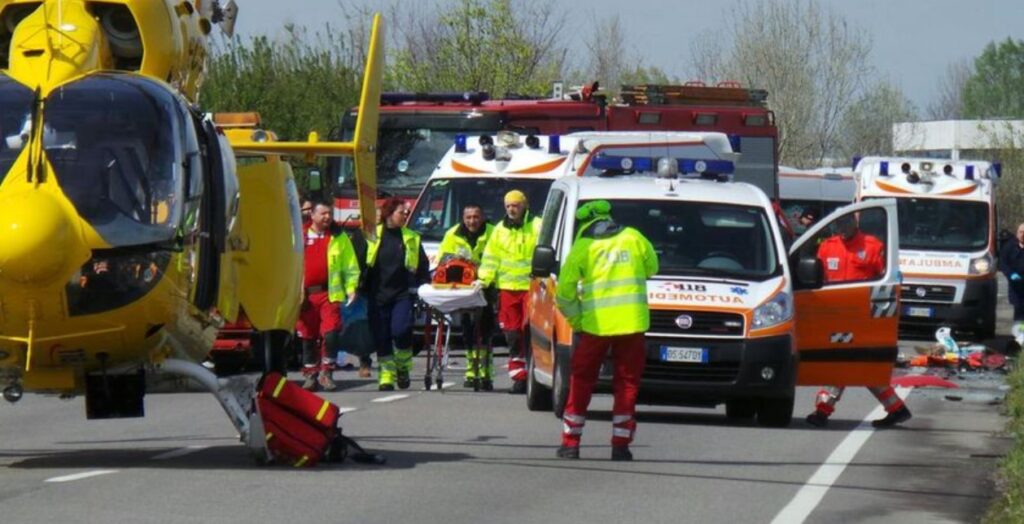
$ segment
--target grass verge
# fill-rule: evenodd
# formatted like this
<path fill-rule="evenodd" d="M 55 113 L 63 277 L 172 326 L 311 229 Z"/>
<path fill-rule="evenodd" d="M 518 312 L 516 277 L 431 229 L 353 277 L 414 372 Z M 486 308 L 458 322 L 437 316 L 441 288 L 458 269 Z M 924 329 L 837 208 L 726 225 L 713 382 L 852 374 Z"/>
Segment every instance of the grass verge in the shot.
<path fill-rule="evenodd" d="M 986 524 L 1015 524 L 1024 523 L 1024 438 L 1024 366 L 1019 364 L 1006 381 L 1011 387 L 1006 399 L 1007 414 L 1010 418 L 1006 430 L 1014 439 L 1014 443 L 1004 459 L 1000 463 L 1000 467 L 997 473 L 996 482 L 999 494 L 990 507 L 982 522 Z"/>

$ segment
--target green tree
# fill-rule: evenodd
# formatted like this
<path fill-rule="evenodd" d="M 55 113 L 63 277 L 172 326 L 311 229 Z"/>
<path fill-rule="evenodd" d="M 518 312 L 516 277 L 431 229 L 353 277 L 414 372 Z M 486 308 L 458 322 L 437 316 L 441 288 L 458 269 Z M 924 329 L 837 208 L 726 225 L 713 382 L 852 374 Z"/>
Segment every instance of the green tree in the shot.
<path fill-rule="evenodd" d="M 965 83 L 963 93 L 963 113 L 966 118 L 1024 118 L 1024 41 L 1007 38 L 1004 42 L 990 43 L 975 60 L 973 73 Z"/>
<path fill-rule="evenodd" d="M 362 66 L 359 49 L 349 45 L 346 33 L 340 33 L 327 26 L 324 31 L 311 34 L 306 29 L 286 26 L 284 39 L 278 42 L 262 36 L 224 41 L 214 47 L 200 101 L 205 111 L 256 111 L 260 113 L 264 127 L 275 132 L 283 140 L 304 140 L 310 131 L 317 131 L 323 138 L 339 123 L 341 114 L 357 103 L 361 82 Z"/>
<path fill-rule="evenodd" d="M 524 0 L 461 0 L 447 8 L 435 7 L 433 17 L 428 13 L 414 21 L 399 22 L 395 30 L 400 43 L 392 54 L 393 58 L 389 79 L 396 88 L 418 92 L 441 91 L 486 91 L 496 96 L 512 93 L 539 95 L 549 92 L 552 82 L 561 76 L 566 50 L 557 43 L 565 20 L 552 5 Z"/>
<path fill-rule="evenodd" d="M 840 133 L 837 148 L 840 158 L 849 158 L 859 155 L 893 155 L 893 123 L 917 120 L 917 110 L 899 88 L 890 82 L 884 81 L 873 86 L 871 90 L 863 95 L 851 105 L 844 115 L 839 127 Z"/>

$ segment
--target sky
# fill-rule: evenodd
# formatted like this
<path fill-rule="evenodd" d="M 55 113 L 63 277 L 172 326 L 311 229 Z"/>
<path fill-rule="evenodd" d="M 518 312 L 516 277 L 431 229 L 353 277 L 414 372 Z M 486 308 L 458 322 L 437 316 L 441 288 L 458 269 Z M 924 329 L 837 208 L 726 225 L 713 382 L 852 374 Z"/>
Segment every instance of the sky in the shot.
<path fill-rule="evenodd" d="M 937 95 L 936 84 L 951 63 L 975 58 L 991 42 L 1010 38 L 1024 40 L 1024 0 L 818 0 L 861 31 L 862 37 L 870 42 L 872 50 L 870 61 L 882 78 L 892 80 L 922 112 Z M 707 0 L 548 0 L 564 7 L 571 20 L 577 17 L 583 23 L 613 14 L 618 14 L 633 50 L 645 57 L 645 64 L 659 67 L 672 77 L 688 80 L 690 67 L 689 51 L 694 38 L 727 23 L 727 10 L 735 2 Z M 241 35 L 261 34 L 278 35 L 285 22 L 319 28 L 326 22 L 339 26 L 344 24 L 338 0 L 236 0 L 241 10 L 235 32 Z M 356 0 L 361 5 L 391 5 L 381 0 Z M 420 0 L 395 0 L 400 3 L 419 4 Z M 572 48 L 571 36 L 566 36 L 566 43 Z M 443 5 L 452 0 L 437 0 Z"/>

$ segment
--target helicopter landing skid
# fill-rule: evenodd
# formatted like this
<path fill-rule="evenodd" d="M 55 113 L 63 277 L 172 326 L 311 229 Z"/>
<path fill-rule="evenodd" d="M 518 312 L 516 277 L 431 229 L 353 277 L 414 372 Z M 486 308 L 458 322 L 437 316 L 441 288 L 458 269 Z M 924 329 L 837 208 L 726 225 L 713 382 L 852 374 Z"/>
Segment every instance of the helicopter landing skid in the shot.
<path fill-rule="evenodd" d="M 199 364 L 179 359 L 167 359 L 157 366 L 158 372 L 191 378 L 216 397 L 238 432 L 241 440 L 258 461 L 266 461 L 268 457 L 266 448 L 262 421 L 257 411 L 252 408 L 258 377 L 253 375 L 237 375 L 219 378 L 211 371 Z"/>

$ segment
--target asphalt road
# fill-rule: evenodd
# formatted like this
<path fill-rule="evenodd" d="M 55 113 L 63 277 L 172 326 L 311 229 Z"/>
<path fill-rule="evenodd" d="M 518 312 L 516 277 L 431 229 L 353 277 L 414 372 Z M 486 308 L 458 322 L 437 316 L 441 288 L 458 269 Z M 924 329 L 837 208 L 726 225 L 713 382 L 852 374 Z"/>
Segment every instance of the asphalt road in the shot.
<path fill-rule="evenodd" d="M 475 523 L 534 522 L 830 522 L 977 522 L 990 497 L 994 465 L 1011 441 L 998 435 L 1005 421 L 991 402 L 1001 394 L 998 376 L 962 380 L 961 402 L 946 400 L 947 390 L 910 390 L 907 402 L 915 416 L 901 429 L 874 432 L 864 421 L 878 415 L 874 399 L 865 390 L 849 390 L 827 429 L 807 427 L 801 417 L 812 409 L 813 388 L 799 389 L 795 422 L 785 430 L 726 422 L 724 411 L 641 406 L 633 463 L 609 462 L 610 396 L 596 396 L 583 439 L 582 460 L 568 462 L 554 458 L 562 424 L 549 413 L 527 412 L 524 397 L 505 394 L 504 380 L 493 393 L 474 393 L 457 386 L 445 391 L 379 393 L 371 382 L 358 380 L 353 373 L 341 373 L 343 390 L 325 396 L 349 411 L 342 417 L 345 432 L 389 458 L 386 466 L 342 464 L 300 470 L 254 465 L 212 396 L 200 393 L 148 395 L 146 419 L 85 421 L 82 399 L 68 401 L 29 395 L 16 405 L 0 405 L 0 518 L 4 523 L 103 522 Z"/>

